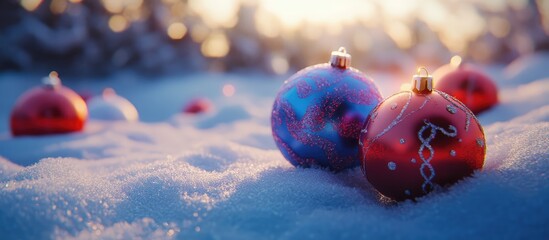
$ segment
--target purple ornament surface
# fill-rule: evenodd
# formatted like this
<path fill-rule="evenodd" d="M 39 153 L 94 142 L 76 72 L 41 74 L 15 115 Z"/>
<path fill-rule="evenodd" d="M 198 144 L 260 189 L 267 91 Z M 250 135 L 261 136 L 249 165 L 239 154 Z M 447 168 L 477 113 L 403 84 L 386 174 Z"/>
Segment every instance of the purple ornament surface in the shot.
<path fill-rule="evenodd" d="M 304 69 L 298 72 L 285 81 L 274 102 L 271 119 L 272 132 L 276 144 L 286 159 L 295 166 L 309 167 L 316 165 L 336 171 L 359 166 L 360 162 L 358 156 L 358 140 L 361 128 L 370 113 L 382 99 L 381 95 L 374 82 L 363 73 L 353 68 L 342 68 L 334 67 L 327 63 L 315 65 Z"/>

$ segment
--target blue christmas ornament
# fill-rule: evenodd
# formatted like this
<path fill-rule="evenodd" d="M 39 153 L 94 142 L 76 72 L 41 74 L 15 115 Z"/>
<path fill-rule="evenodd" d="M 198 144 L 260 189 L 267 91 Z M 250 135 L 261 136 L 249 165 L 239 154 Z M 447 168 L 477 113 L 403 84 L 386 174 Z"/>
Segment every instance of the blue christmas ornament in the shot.
<path fill-rule="evenodd" d="M 333 52 L 329 63 L 315 65 L 304 69 L 298 72 L 285 81 L 274 102 L 271 120 L 272 131 L 275 142 L 286 159 L 295 166 L 309 167 L 315 164 L 336 171 L 361 165 L 358 156 L 358 140 L 362 126 L 370 113 L 382 99 L 380 92 L 374 82 L 362 72 L 350 67 L 351 57 L 343 47 Z"/>
<path fill-rule="evenodd" d="M 108 121 L 123 121 L 134 122 L 138 121 L 139 117 L 138 111 L 132 103 L 128 100 L 116 94 L 116 92 L 112 88 L 108 88 L 103 91 L 103 95 L 94 97 L 89 100 L 87 104 L 88 104 L 90 119 L 94 119 Z"/>

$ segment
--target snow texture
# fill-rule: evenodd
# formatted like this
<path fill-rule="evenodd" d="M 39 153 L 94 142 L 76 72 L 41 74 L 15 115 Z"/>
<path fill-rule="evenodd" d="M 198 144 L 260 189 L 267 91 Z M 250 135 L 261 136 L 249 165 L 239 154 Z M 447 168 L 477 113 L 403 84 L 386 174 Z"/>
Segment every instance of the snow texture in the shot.
<path fill-rule="evenodd" d="M 223 75 L 192 75 L 183 79 L 175 77 L 152 82 L 140 80 L 131 75 L 119 75 L 109 82 L 67 84 L 77 90 L 99 91 L 110 83 L 120 95 L 129 98 L 140 111 L 143 122 L 120 122 L 90 121 L 82 133 L 36 137 L 10 137 L 7 125 L 9 111 L 16 97 L 32 84 L 22 80 L 33 76 L 0 74 L 0 95 L 4 96 L 0 105 L 0 117 L 4 119 L 0 132 L 0 239 L 42 239 L 49 238 L 78 239 L 327 239 L 546 239 L 549 235 L 549 175 L 549 73 L 545 63 L 535 70 L 540 78 L 523 80 L 497 79 L 500 86 L 500 105 L 479 116 L 486 134 L 488 150 L 484 169 L 444 190 L 430 194 L 416 201 L 396 203 L 380 196 L 366 180 L 358 168 L 335 174 L 327 170 L 295 168 L 287 162 L 276 148 L 271 136 L 270 117 L 271 104 L 283 77 Z M 211 98 L 216 108 L 213 112 L 200 116 L 179 114 L 181 108 L 193 95 Z M 398 84 L 383 80 L 378 82 L 385 97 L 398 90 Z M 220 93 L 224 84 L 233 84 L 237 90 L 233 97 L 225 97 Z M 526 76 L 517 71 L 513 76 Z M 510 76 L 500 69 L 501 76 Z"/>

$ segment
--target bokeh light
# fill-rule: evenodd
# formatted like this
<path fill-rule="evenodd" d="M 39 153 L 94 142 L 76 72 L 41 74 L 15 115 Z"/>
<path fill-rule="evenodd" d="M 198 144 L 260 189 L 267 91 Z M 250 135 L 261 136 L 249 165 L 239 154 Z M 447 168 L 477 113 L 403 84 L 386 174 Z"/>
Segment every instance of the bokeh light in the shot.
<path fill-rule="evenodd" d="M 61 14 L 65 11 L 67 7 L 67 3 L 66 0 L 52 0 L 50 4 L 50 9 L 52 13 L 57 14 Z"/>
<path fill-rule="evenodd" d="M 21 0 L 20 4 L 21 4 L 22 7 L 28 11 L 33 11 L 37 9 L 39 7 L 42 2 L 42 0 Z"/>
<path fill-rule="evenodd" d="M 102 0 L 103 5 L 107 11 L 111 12 L 112 13 L 118 13 L 122 12 L 124 5 L 124 1 L 108 0 Z"/>
<path fill-rule="evenodd" d="M 201 46 L 201 51 L 204 56 L 214 58 L 218 58 L 223 57 L 227 55 L 230 49 L 229 44 L 229 42 L 225 34 L 224 34 L 220 32 L 214 32 L 209 35 L 204 41 Z"/>
<path fill-rule="evenodd" d="M 173 23 L 168 27 L 167 32 L 167 33 L 170 38 L 175 40 L 182 39 L 185 35 L 187 31 L 187 30 L 186 26 L 182 23 L 178 22 L 174 23 Z"/>
<path fill-rule="evenodd" d="M 128 22 L 127 19 L 120 15 L 114 15 L 110 17 L 108 24 L 110 28 L 113 32 L 121 32 L 125 30 L 128 26 Z"/>
<path fill-rule="evenodd" d="M 234 86 L 235 85 L 229 84 L 225 84 L 222 89 L 222 92 L 225 97 L 231 97 L 235 94 L 236 90 Z"/>
<path fill-rule="evenodd" d="M 510 23 L 504 18 L 500 17 L 493 17 L 489 19 L 488 25 L 488 29 L 495 37 L 502 38 L 506 37 L 509 33 L 511 29 Z"/>
<path fill-rule="evenodd" d="M 289 64 L 286 58 L 280 55 L 274 55 L 271 59 L 271 67 L 273 72 L 280 75 L 283 74 L 287 73 L 287 72 L 289 69 Z"/>
<path fill-rule="evenodd" d="M 82 58 L 86 58 L 90 61 L 55 61 L 70 68 L 71 63 L 91 67 L 93 62 L 114 63 L 118 66 L 135 65 L 139 69 L 155 70 L 176 69 L 174 59 L 193 59 L 192 69 L 200 69 L 230 71 L 236 69 L 261 69 L 276 74 L 282 74 L 324 61 L 331 50 L 344 45 L 354 56 L 366 56 L 354 58 L 353 64 L 360 68 L 374 68 L 396 72 L 407 72 L 417 63 L 429 65 L 442 65 L 453 55 L 459 55 L 465 59 L 485 63 L 508 63 L 519 56 L 548 48 L 549 42 L 549 1 L 542 0 L 462 1 L 420 0 L 343 0 L 339 1 L 323 0 L 165 0 L 152 1 L 136 0 L 18 0 L 21 8 L 55 32 L 71 36 L 62 38 L 77 42 L 65 47 L 78 49 L 52 49 L 48 56 L 66 59 L 65 52 L 83 52 Z M 6 66 L 17 66 L 28 69 L 37 67 L 27 60 L 29 52 L 11 58 Z M 24 45 L 20 39 L 10 38 L 9 45 Z M 42 52 L 36 51 L 30 58 L 41 59 Z M 34 51 L 29 46 L 19 46 L 24 51 Z M 112 54 L 98 54 L 96 47 Z M 46 12 L 58 16 L 69 16 L 65 18 L 50 17 Z M 89 38 L 82 37 L 82 32 L 92 33 Z M 188 36 L 193 41 L 177 41 Z M 196 52 L 202 60 L 197 62 Z M 42 34 L 44 41 L 49 41 L 46 36 Z"/>

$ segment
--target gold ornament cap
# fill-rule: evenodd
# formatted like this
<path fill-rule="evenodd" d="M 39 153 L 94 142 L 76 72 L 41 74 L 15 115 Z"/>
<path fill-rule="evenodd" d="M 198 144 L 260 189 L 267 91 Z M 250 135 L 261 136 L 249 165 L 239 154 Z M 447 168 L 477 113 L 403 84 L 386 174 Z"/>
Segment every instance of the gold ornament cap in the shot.
<path fill-rule="evenodd" d="M 55 89 L 61 86 L 62 84 L 57 72 L 55 71 L 51 71 L 53 72 L 50 72 L 49 76 L 42 79 L 42 83 L 44 87 L 52 89 Z"/>
<path fill-rule="evenodd" d="M 344 47 L 340 47 L 338 51 L 332 51 L 329 63 L 331 64 L 331 66 L 340 68 L 345 69 L 349 68 L 351 64 L 351 55 L 347 53 L 345 48 Z"/>
<path fill-rule="evenodd" d="M 417 74 L 413 76 L 412 84 L 412 91 L 419 94 L 430 94 L 432 91 L 433 87 L 433 78 L 429 73 L 425 67 L 421 67 L 417 69 Z M 424 72 L 424 74 L 421 73 Z"/>

